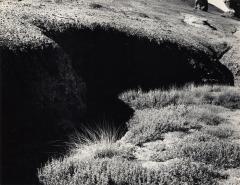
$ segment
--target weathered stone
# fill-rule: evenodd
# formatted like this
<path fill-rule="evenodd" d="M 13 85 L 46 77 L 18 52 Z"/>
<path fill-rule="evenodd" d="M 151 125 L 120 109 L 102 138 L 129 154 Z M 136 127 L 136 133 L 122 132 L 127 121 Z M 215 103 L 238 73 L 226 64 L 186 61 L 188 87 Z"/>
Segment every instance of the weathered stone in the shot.
<path fill-rule="evenodd" d="M 195 9 L 199 9 L 203 11 L 208 11 L 208 1 L 206 0 L 195 0 Z"/>
<path fill-rule="evenodd" d="M 238 17 L 240 17 L 240 1 L 238 0 L 224 0 L 224 2 L 229 9 L 232 10 L 233 10 L 234 15 Z"/>

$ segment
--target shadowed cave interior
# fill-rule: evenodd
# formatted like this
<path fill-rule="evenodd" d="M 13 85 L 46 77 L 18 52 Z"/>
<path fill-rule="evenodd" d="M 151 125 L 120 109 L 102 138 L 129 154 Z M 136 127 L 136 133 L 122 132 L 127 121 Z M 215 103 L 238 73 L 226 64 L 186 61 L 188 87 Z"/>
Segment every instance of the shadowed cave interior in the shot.
<path fill-rule="evenodd" d="M 119 94 L 129 89 L 134 89 L 141 88 L 146 91 L 158 88 L 168 88 L 174 86 L 179 87 L 187 83 L 204 84 L 226 84 L 233 85 L 233 75 L 225 66 L 204 53 L 197 53 L 192 51 L 191 48 L 182 48 L 176 43 L 164 42 L 160 44 L 153 40 L 136 36 L 131 36 L 119 31 L 112 29 L 104 29 L 98 26 L 94 29 L 84 28 L 79 29 L 73 28 L 63 32 L 46 32 L 45 34 L 56 42 L 70 59 L 73 71 L 86 83 L 86 104 L 87 110 L 83 117 L 74 107 L 70 109 L 65 108 L 60 111 L 56 111 L 54 107 L 46 107 L 42 109 L 31 103 L 32 99 L 31 83 L 38 83 L 34 70 L 43 69 L 42 73 L 44 73 L 44 69 L 54 72 L 54 68 L 51 64 L 50 60 L 54 50 L 40 51 L 35 52 L 15 53 L 8 51 L 3 52 L 3 134 L 3 148 L 5 149 L 3 153 L 3 182 L 16 184 L 37 183 L 36 172 L 38 167 L 52 157 L 56 157 L 64 153 L 66 149 L 64 142 L 68 140 L 69 132 L 62 129 L 56 129 L 58 123 L 64 119 L 64 123 L 74 125 L 74 128 L 81 132 L 84 124 L 94 129 L 95 124 L 103 120 L 112 124 L 116 127 L 121 127 L 123 131 L 127 131 L 125 123 L 130 119 L 134 112 L 128 105 L 117 98 Z M 35 55 L 37 59 L 43 55 L 50 59 L 45 61 L 34 61 L 39 65 L 44 65 L 44 67 L 35 68 L 26 61 L 31 61 Z"/>

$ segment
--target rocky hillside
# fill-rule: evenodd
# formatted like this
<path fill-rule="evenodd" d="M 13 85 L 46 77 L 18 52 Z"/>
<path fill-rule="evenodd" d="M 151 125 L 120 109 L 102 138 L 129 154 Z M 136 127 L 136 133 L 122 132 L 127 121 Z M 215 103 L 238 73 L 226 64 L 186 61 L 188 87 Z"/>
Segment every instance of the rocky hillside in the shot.
<path fill-rule="evenodd" d="M 2 117 L 4 149 L 3 159 L 4 176 L 7 180 L 12 179 L 20 179 L 24 182 L 33 181 L 24 175 L 24 170 L 33 175 L 36 174 L 36 169 L 42 161 L 46 161 L 55 149 L 49 149 L 50 141 L 63 140 L 77 128 L 81 127 L 81 121 L 91 118 L 97 118 L 110 113 L 112 119 L 125 123 L 133 113 L 132 109 L 117 98 L 120 93 L 130 88 L 140 87 L 146 90 L 174 85 L 179 86 L 189 82 L 199 84 L 205 83 L 218 84 L 240 85 L 240 39 L 240 21 L 221 17 L 220 11 L 213 7 L 209 13 L 192 10 L 192 1 L 162 0 L 132 0 L 128 1 L 116 0 L 87 0 L 71 1 L 25 0 L 19 1 L 5 0 L 0 2 L 0 57 L 2 76 Z"/>

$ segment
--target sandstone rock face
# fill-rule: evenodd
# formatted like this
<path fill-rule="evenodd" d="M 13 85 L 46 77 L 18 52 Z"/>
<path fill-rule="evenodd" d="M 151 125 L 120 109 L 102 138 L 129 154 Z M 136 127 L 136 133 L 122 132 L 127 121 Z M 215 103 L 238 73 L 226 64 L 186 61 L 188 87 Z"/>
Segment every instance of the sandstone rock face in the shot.
<path fill-rule="evenodd" d="M 240 17 L 240 1 L 238 0 L 224 0 L 224 2 L 228 8 L 234 10 L 234 15 L 238 17 Z"/>
<path fill-rule="evenodd" d="M 195 9 L 199 9 L 203 11 L 208 11 L 208 1 L 206 0 L 195 0 Z"/>

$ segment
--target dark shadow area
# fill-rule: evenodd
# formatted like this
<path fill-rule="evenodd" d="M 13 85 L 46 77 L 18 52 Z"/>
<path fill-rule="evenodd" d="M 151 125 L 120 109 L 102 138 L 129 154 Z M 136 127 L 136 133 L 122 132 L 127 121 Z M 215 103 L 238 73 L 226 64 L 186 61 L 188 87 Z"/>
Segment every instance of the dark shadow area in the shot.
<path fill-rule="evenodd" d="M 195 52 L 190 48 L 182 48 L 176 43 L 165 42 L 158 44 L 157 42 L 135 36 L 131 36 L 115 30 L 97 27 L 93 29 L 83 28 L 79 30 L 72 28 L 62 33 L 47 32 L 46 35 L 50 37 L 60 45 L 62 52 L 68 56 L 70 60 L 61 60 L 60 53 L 56 53 L 55 48 L 45 50 L 20 52 L 0 51 L 3 63 L 2 94 L 2 116 L 3 159 L 1 166 L 3 174 L 3 184 L 38 184 L 36 174 L 38 168 L 51 157 L 56 157 L 64 153 L 66 148 L 64 144 L 75 128 L 82 130 L 85 123 L 97 123 L 100 119 L 112 123 L 114 127 L 126 130 L 126 123 L 133 114 L 133 110 L 118 98 L 119 94 L 129 89 L 140 88 L 147 90 L 158 88 L 167 88 L 173 86 L 181 86 L 189 82 L 199 84 L 203 83 L 233 84 L 233 76 L 227 68 L 204 53 L 200 52 Z M 80 94 L 83 89 L 80 78 L 86 85 L 86 111 L 84 115 Z M 61 66 L 64 66 L 62 71 Z"/>
<path fill-rule="evenodd" d="M 159 88 L 167 88 L 174 85 L 181 86 L 189 82 L 199 84 L 226 84 L 233 85 L 233 75 L 226 67 L 219 62 L 215 60 L 214 56 L 210 56 L 201 51 L 195 51 L 191 48 L 183 48 L 179 43 L 172 43 L 168 41 L 164 41 L 160 44 L 153 40 L 151 41 L 147 38 L 143 38 L 136 36 L 130 36 L 123 32 L 112 29 L 102 28 L 100 26 L 93 29 L 85 28 L 78 30 L 73 28 L 61 33 L 45 33 L 51 38 L 59 44 L 72 60 L 74 70 L 87 84 L 87 98 L 91 107 L 93 103 L 95 108 L 98 101 L 102 101 L 102 106 L 104 106 L 104 100 L 116 98 L 118 94 L 130 88 L 136 88 L 140 87 L 144 90 Z"/>
<path fill-rule="evenodd" d="M 59 101 L 51 102 L 53 95 L 52 91 L 61 91 L 60 86 L 56 86 L 60 81 L 59 73 L 54 60 L 54 51 L 50 49 L 47 51 L 32 51 L 30 50 L 21 52 L 17 51 L 1 50 L 0 53 L 2 79 L 1 83 L 2 89 L 1 133 L 1 155 L 2 153 L 1 164 L 2 178 L 0 184 L 39 184 L 36 176 L 38 168 L 42 162 L 46 162 L 51 157 L 61 155 L 65 150 L 64 143 L 67 139 L 68 135 L 71 131 L 69 128 L 63 129 L 58 124 L 65 120 L 77 119 L 72 115 L 70 111 L 78 111 L 69 105 Z M 62 98 L 63 95 L 58 94 L 57 98 Z M 73 100 L 77 100 L 72 93 Z M 72 106 L 78 106 L 78 103 Z M 69 97 L 68 101 L 72 101 Z"/>

